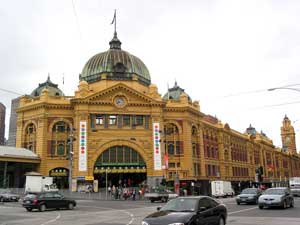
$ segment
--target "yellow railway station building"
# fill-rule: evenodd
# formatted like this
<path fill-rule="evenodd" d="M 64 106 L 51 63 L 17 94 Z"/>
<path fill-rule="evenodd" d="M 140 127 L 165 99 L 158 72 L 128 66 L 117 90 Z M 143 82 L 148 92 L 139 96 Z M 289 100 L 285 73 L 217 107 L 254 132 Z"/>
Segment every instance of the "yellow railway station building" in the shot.
<path fill-rule="evenodd" d="M 79 77 L 79 85 L 73 96 L 65 96 L 59 88 L 48 78 L 46 82 L 41 84 L 29 95 L 22 96 L 17 111 L 17 124 L 16 147 L 31 150 L 38 158 L 36 171 L 46 176 L 53 176 L 61 188 L 68 188 L 69 174 L 71 169 L 73 191 L 82 190 L 87 183 L 92 183 L 95 189 L 111 185 L 125 185 L 137 186 L 143 184 L 154 186 L 159 184 L 164 180 L 168 183 L 179 182 L 181 187 L 192 188 L 201 194 L 206 194 L 211 180 L 224 180 L 231 181 L 235 189 L 258 183 L 257 172 L 258 168 L 262 169 L 262 182 L 273 184 L 285 182 L 291 177 L 300 176 L 300 159 L 296 150 L 294 129 L 288 117 L 283 118 L 281 132 L 283 148 L 276 148 L 268 137 L 251 126 L 242 134 L 216 118 L 201 112 L 199 102 L 194 100 L 176 83 L 163 95 L 159 94 L 157 86 L 151 82 L 150 74 L 145 64 L 137 57 L 121 49 L 121 43 L 115 31 L 113 39 L 109 43 L 109 49 L 90 58 L 85 65 Z"/>

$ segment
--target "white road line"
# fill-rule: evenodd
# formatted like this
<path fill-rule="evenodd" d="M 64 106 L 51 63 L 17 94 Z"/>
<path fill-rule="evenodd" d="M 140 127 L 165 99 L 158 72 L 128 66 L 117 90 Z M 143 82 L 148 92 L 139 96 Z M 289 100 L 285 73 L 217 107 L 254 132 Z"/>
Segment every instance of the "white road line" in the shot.
<path fill-rule="evenodd" d="M 40 225 L 43 225 L 48 224 L 56 221 L 62 216 L 60 215 L 62 214 L 58 213 L 57 217 L 51 220 L 45 222 Z"/>
<path fill-rule="evenodd" d="M 251 207 L 253 208 L 249 208 L 237 211 L 229 212 L 228 215 L 230 215 L 235 214 L 241 212 L 248 211 L 259 208 L 257 207 Z"/>

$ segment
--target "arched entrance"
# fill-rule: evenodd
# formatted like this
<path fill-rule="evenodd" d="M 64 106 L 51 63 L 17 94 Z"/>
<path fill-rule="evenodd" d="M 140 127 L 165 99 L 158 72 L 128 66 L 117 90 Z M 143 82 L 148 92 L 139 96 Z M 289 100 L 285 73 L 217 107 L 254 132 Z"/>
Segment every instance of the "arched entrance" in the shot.
<path fill-rule="evenodd" d="M 98 180 L 99 187 L 106 187 L 106 179 L 108 186 L 136 187 L 140 185 L 144 184 L 147 178 L 146 173 L 146 164 L 144 160 L 140 154 L 135 150 L 127 146 L 120 145 L 107 148 L 97 159 L 94 166 L 94 178 Z"/>
<path fill-rule="evenodd" d="M 68 178 L 69 174 L 69 170 L 65 168 L 59 167 L 57 168 L 55 168 L 49 171 L 49 176 L 52 177 L 53 177 L 53 181 L 59 189 L 67 189 L 69 185 Z"/>

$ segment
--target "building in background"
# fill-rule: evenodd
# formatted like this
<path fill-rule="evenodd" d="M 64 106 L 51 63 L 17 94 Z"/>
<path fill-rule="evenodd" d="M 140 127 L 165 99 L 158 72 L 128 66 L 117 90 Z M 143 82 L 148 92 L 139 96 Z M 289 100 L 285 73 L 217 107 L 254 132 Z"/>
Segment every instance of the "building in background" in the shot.
<path fill-rule="evenodd" d="M 10 115 L 9 132 L 7 144 L 8 146 L 15 147 L 16 145 L 16 140 L 17 122 L 17 115 L 16 110 L 19 106 L 19 102 L 20 98 L 19 97 L 14 99 L 11 102 L 11 111 Z"/>
<path fill-rule="evenodd" d="M 5 145 L 5 120 L 6 106 L 5 108 L 4 104 L 0 103 L 0 145 Z"/>

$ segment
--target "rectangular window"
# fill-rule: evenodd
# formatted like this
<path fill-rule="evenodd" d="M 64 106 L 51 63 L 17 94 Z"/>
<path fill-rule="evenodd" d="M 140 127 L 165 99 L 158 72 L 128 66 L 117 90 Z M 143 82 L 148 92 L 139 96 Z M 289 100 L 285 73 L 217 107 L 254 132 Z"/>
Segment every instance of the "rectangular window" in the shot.
<path fill-rule="evenodd" d="M 136 118 L 136 125 L 138 126 L 142 126 L 143 125 L 144 117 L 141 115 L 137 115 Z"/>
<path fill-rule="evenodd" d="M 175 168 L 175 163 L 169 163 L 169 168 Z"/>
<path fill-rule="evenodd" d="M 109 125 L 116 125 L 117 119 L 118 118 L 114 115 L 110 115 L 109 118 Z"/>
<path fill-rule="evenodd" d="M 130 115 L 123 115 L 123 126 L 130 126 Z"/>
<path fill-rule="evenodd" d="M 104 123 L 104 119 L 103 115 L 96 115 L 96 125 L 103 125 Z"/>

